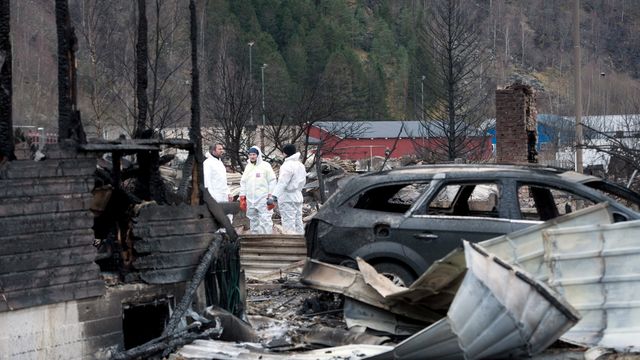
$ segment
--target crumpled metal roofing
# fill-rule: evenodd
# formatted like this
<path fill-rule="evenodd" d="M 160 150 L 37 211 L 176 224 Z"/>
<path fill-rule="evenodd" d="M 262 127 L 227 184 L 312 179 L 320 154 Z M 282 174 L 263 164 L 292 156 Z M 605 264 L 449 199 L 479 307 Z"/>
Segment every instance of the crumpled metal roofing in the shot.
<path fill-rule="evenodd" d="M 465 253 L 468 270 L 461 286 L 449 310 L 447 317 L 404 341 L 388 352 L 368 358 L 373 360 L 408 359 L 468 359 L 491 358 L 516 358 L 534 355 L 544 350 L 579 320 L 579 315 L 571 306 L 552 290 L 520 270 L 511 267 L 495 256 L 488 254 L 478 246 L 464 241 Z"/>
<path fill-rule="evenodd" d="M 609 224 L 614 222 L 607 203 L 602 203 L 559 217 L 552 219 L 541 224 L 525 228 L 499 237 L 484 241 L 480 243 L 484 249 L 510 264 L 514 264 L 520 267 L 537 279 L 545 281 L 549 275 L 548 267 L 544 261 L 544 249 L 542 232 L 545 230 L 585 225 L 600 224 Z"/>
<path fill-rule="evenodd" d="M 585 346 L 597 346 L 613 348 L 619 351 L 640 351 L 640 220 L 606 225 L 595 225 L 544 231 L 544 243 L 550 270 L 549 284 L 558 290 L 580 313 L 583 319 L 573 328 L 562 336 L 562 340 Z"/>

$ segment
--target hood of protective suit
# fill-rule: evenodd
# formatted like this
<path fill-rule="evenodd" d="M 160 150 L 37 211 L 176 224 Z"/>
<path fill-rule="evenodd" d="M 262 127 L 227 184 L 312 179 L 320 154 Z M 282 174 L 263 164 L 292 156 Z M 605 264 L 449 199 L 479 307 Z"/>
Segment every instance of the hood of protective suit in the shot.
<path fill-rule="evenodd" d="M 299 161 L 299 160 L 301 156 L 300 152 L 296 152 L 296 153 L 290 156 L 285 158 L 285 161 Z"/>
<path fill-rule="evenodd" d="M 258 152 L 256 163 L 256 165 L 258 165 L 262 163 L 263 159 L 262 160 L 263 155 L 260 148 L 257 146 L 253 146 L 249 149 L 256 149 Z M 248 163 L 250 163 L 250 160 L 248 160 Z"/>

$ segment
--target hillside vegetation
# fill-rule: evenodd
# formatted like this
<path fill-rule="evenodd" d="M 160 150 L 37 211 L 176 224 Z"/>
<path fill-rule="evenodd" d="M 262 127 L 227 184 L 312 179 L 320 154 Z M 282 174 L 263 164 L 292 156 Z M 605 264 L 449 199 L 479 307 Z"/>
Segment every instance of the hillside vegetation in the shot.
<path fill-rule="evenodd" d="M 262 87 L 264 83 L 264 116 L 270 123 L 296 121 L 307 116 L 317 120 L 341 119 L 396 120 L 420 118 L 422 102 L 426 108 L 435 106 L 433 96 L 424 83 L 438 86 L 430 75 L 435 70 L 424 29 L 434 1 L 332 0 L 198 0 L 197 5 L 201 62 L 203 123 L 213 123 L 221 118 L 246 124 L 262 122 Z M 490 87 L 477 89 L 491 94 L 497 86 L 508 85 L 519 78 L 538 88 L 538 108 L 541 113 L 571 114 L 573 106 L 573 51 L 571 1 L 549 0 L 523 1 L 487 0 L 461 2 L 473 14 L 488 67 L 483 72 Z M 80 103 L 84 122 L 98 134 L 109 125 L 130 131 L 135 113 L 134 87 L 135 0 L 69 0 L 79 42 L 78 65 L 81 92 Z M 584 114 L 625 113 L 638 112 L 640 63 L 640 8 L 634 0 L 581 0 L 581 33 Z M 57 108 L 53 2 L 45 0 L 11 0 L 14 71 L 14 124 L 56 127 Z M 150 116 L 155 127 L 166 127 L 186 123 L 189 117 L 189 80 L 190 72 L 187 1 L 147 0 L 150 58 Z M 224 99 L 246 96 L 245 107 L 235 110 L 224 104 Z"/>

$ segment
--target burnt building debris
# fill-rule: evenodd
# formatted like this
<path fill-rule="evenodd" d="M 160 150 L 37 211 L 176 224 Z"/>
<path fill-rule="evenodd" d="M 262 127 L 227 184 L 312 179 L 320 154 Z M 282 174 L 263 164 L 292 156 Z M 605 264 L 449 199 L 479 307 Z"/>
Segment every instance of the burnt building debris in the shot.
<path fill-rule="evenodd" d="M 234 211 L 233 205 L 224 207 L 201 193 L 201 171 L 190 161 L 179 187 L 169 186 L 161 180 L 159 167 L 166 158 L 159 156 L 167 147 L 189 150 L 190 159 L 201 157 L 199 145 L 187 140 L 158 139 L 150 129 L 137 128 L 137 140 L 120 139 L 109 142 L 87 142 L 77 105 L 76 49 L 77 41 L 70 20 L 67 0 L 56 0 L 55 9 L 58 50 L 58 143 L 45 146 L 34 160 L 15 160 L 10 106 L 1 106 L 0 131 L 0 357 L 87 358 L 95 359 L 144 357 L 202 337 L 220 333 L 217 324 L 196 322 L 186 328 L 178 326 L 191 308 L 201 311 L 208 305 L 217 304 L 237 315 L 243 311 L 239 296 L 239 245 L 236 234 L 225 215 Z M 9 38 L 9 2 L 3 2 L 0 11 L 0 104 L 11 104 L 11 58 Z M 196 140 L 200 140 L 199 125 L 192 131 Z M 196 335 L 189 333 L 193 329 L 201 331 Z"/>
<path fill-rule="evenodd" d="M 503 89 L 496 90 L 496 163 L 537 163 L 537 152 L 536 148 L 537 140 L 537 113 L 535 99 L 535 90 L 531 86 L 519 83 L 515 83 Z"/>
<path fill-rule="evenodd" d="M 30 356 L 35 354 L 56 357 L 73 354 L 81 358 L 108 358 L 118 352 L 151 340 L 161 334 L 171 337 L 180 329 L 164 334 L 170 314 L 182 316 L 191 305 L 198 311 L 210 304 L 222 304 L 236 315 L 243 310 L 238 296 L 239 246 L 234 233 L 221 233 L 221 216 L 234 210 L 217 204 L 193 206 L 187 205 L 161 205 L 151 202 L 142 202 L 124 188 L 117 172 L 100 169 L 101 176 L 96 177 L 97 153 L 130 151 L 137 146 L 155 147 L 148 144 L 85 144 L 77 151 L 64 149 L 56 145 L 46 147 L 46 159 L 37 162 L 29 160 L 6 162 L 0 168 L 0 322 L 9 326 L 0 336 L 0 347 L 11 356 Z M 144 319 L 148 326 L 141 330 L 132 319 Z M 68 328 L 64 336 L 56 335 L 60 326 Z M 55 321 L 41 323 L 46 314 L 53 316 Z M 10 324 L 32 324 L 18 329 Z"/>
<path fill-rule="evenodd" d="M 100 275 L 99 267 L 94 261 L 95 254 L 92 215 L 88 208 L 92 198 L 93 179 L 96 163 L 95 157 L 59 151 L 56 155 L 52 150 L 48 159 L 40 162 L 26 161 L 14 161 L 3 164 L 0 170 L 0 241 L 0 311 L 4 312 L 104 295 L 106 286 Z"/>

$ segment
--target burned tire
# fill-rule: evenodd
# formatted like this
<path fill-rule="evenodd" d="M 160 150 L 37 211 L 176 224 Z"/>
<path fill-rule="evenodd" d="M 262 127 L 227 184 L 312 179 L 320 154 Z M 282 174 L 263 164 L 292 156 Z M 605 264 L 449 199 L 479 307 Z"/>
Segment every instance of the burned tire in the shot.
<path fill-rule="evenodd" d="M 395 284 L 399 286 L 409 287 L 416 279 L 416 277 L 411 270 L 402 265 L 394 263 L 382 262 L 384 263 L 378 263 L 374 265 L 374 268 L 380 273 L 391 280 Z"/>

